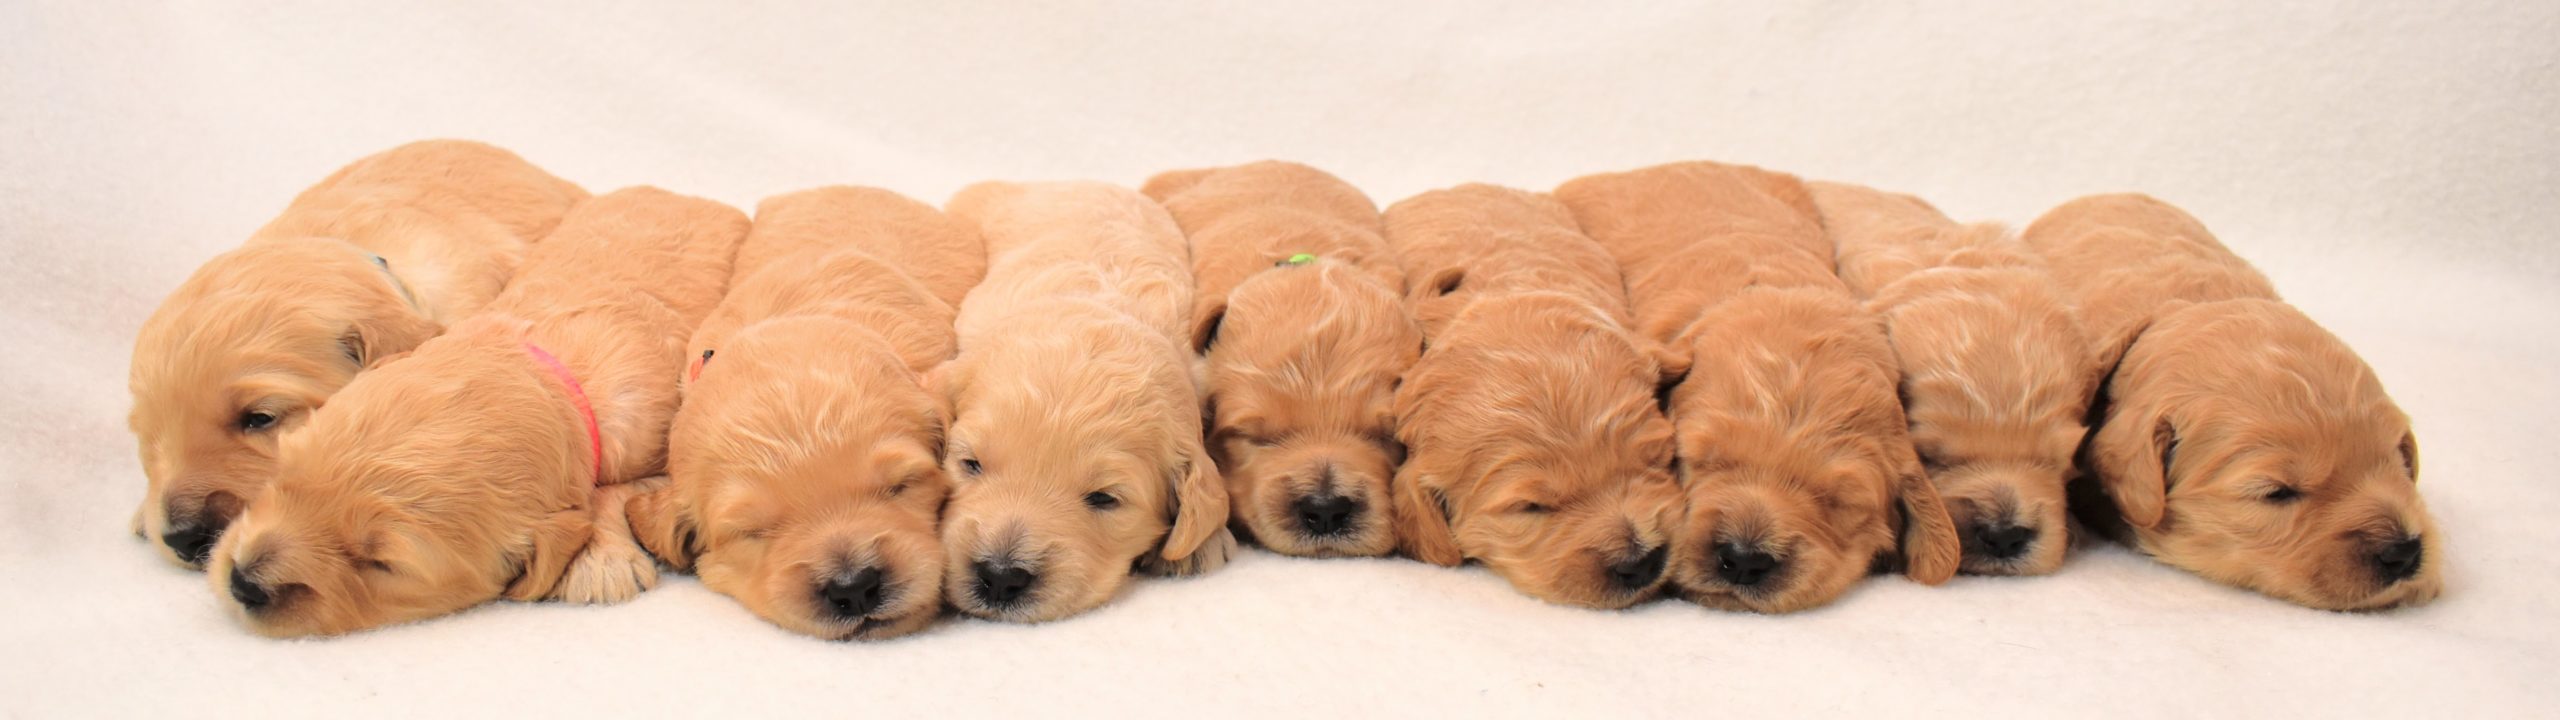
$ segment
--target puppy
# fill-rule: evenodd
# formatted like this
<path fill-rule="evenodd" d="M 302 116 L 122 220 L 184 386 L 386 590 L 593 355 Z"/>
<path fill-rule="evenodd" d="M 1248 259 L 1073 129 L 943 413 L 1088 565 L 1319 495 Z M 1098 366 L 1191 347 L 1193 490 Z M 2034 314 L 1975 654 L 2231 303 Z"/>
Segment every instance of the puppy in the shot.
<path fill-rule="evenodd" d="M 328 635 L 436 616 L 498 598 L 591 602 L 624 599 L 655 582 L 655 565 L 630 536 L 623 506 L 632 480 L 660 473 L 686 337 L 719 299 L 748 222 L 731 207 L 651 189 L 631 189 L 581 203 L 530 255 L 524 274 L 484 312 L 355 380 L 280 444 L 276 477 L 217 544 L 208 568 L 212 588 L 251 630 L 270 636 Z"/>
<path fill-rule="evenodd" d="M 1829 603 L 1874 569 L 1902 562 L 1909 577 L 1933 585 L 1954 573 L 1960 548 L 1946 511 L 1917 461 L 1896 394 L 1898 372 L 1880 320 L 1860 307 L 1832 272 L 1828 239 L 1799 179 L 1751 167 L 1683 163 L 1576 179 L 1558 191 L 1601 245 L 1629 263 L 1657 262 L 1635 282 L 1646 330 L 1665 335 L 1672 352 L 1691 357 L 1690 376 L 1662 396 L 1677 430 L 1678 471 L 1686 488 L 1686 508 L 1670 557 L 1672 581 L 1690 601 L 1718 608 L 1788 613 Z"/>
<path fill-rule="evenodd" d="M 936 523 L 949 486 L 940 468 L 941 407 L 921 386 L 922 374 L 954 353 L 953 307 L 940 296 L 964 294 L 986 262 L 976 237 L 931 207 L 883 190 L 829 186 L 763 201 L 739 258 L 758 258 L 759 266 L 740 265 L 735 286 L 689 344 L 696 366 L 669 437 L 669 486 L 636 496 L 628 507 L 632 528 L 646 547 L 677 569 L 694 569 L 707 587 L 736 599 L 762 618 L 795 632 L 831 639 L 882 639 L 928 626 L 941 609 L 944 561 Z"/>
<path fill-rule="evenodd" d="M 166 559 L 199 568 L 215 540 L 273 472 L 278 436 L 297 426 L 360 371 L 412 348 L 487 304 L 513 276 L 528 245 L 549 232 L 586 192 L 501 149 L 474 142 L 441 140 L 413 143 L 358 160 L 305 191 L 242 247 L 209 260 L 163 302 L 143 326 L 135 345 L 129 385 L 135 402 L 128 422 L 138 441 L 147 486 L 133 529 Z"/>
<path fill-rule="evenodd" d="M 1392 480 L 1397 544 L 1410 557 L 1447 567 L 1475 558 L 1528 595 L 1556 603 L 1601 608 L 1622 608 L 1656 594 L 1680 513 L 1681 494 L 1672 476 L 1673 431 L 1653 399 L 1658 387 L 1685 367 L 1657 344 L 1628 330 L 1614 264 L 1576 228 L 1563 206 L 1542 195 L 1481 184 L 1425 193 L 1392 206 L 1385 214 L 1391 243 L 1419 250 L 1407 272 L 1465 284 L 1462 292 L 1430 296 L 1426 303 L 1467 302 L 1445 316 L 1396 396 L 1397 437 L 1414 452 Z"/>
<path fill-rule="evenodd" d="M 1205 573 L 1223 565 L 1234 550 L 1224 483 L 1204 447 L 1200 407 L 1183 340 L 1192 303 L 1187 254 L 1179 228 L 1160 206 L 1136 192 L 1097 182 L 983 183 L 956 194 L 946 210 L 984 237 L 990 260 L 986 279 L 964 299 L 958 313 L 959 354 L 928 377 L 950 418 L 943 467 L 954 484 L 942 527 L 948 601 L 970 616 L 1036 623 L 1090 610 L 1113 597 L 1133 568 L 1166 575 Z"/>
<path fill-rule="evenodd" d="M 1812 192 L 1835 244 L 1841 277 L 1882 317 L 1902 374 L 1901 390 L 1913 442 L 1963 541 L 1962 571 L 1975 574 L 2041 575 L 2058 569 L 2070 545 L 2067 485 L 2075 473 L 2073 457 L 2085 433 L 2087 399 L 2096 380 L 2091 349 L 2065 299 L 2033 254 L 1995 225 L 1962 227 L 1917 199 L 1852 185 L 1812 183 Z"/>
<path fill-rule="evenodd" d="M 2027 228 L 2021 237 L 2048 258 L 2060 282 L 2073 293 L 2112 373 L 2099 387 L 2093 433 L 2080 458 L 2092 481 L 2074 485 L 2073 502 L 2083 520 L 2172 566 L 2302 605 L 2332 610 L 2369 610 L 2426 603 L 2442 593 L 2444 542 L 2416 489 L 2417 449 L 2409 418 L 2390 400 L 2375 375 L 2344 343 L 2277 297 L 2264 279 L 2183 212 L 2145 195 L 2102 195 L 2066 202 Z"/>
<path fill-rule="evenodd" d="M 1394 390 L 1420 352 L 1420 331 L 1404 308 L 1402 269 L 1386 249 L 1379 212 L 1366 196 L 1334 176 L 1304 165 L 1269 161 L 1227 168 L 1170 172 L 1149 180 L 1143 191 L 1161 202 L 1187 233 L 1197 287 L 1191 338 L 1203 372 L 1210 453 L 1226 480 L 1232 512 L 1231 529 L 1279 553 L 1304 556 L 1378 556 L 1395 548 L 1388 483 L 1405 450 L 1395 439 Z"/>

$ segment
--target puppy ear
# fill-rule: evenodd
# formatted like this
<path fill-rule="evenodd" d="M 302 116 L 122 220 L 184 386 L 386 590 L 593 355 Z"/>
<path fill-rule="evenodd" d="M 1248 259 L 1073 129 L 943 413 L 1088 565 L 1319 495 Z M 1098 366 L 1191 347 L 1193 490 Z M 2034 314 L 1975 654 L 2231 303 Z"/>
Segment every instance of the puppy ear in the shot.
<path fill-rule="evenodd" d="M 1407 557 L 1437 565 L 1455 567 L 1464 561 L 1463 553 L 1456 545 L 1448 514 L 1444 487 L 1439 476 L 1422 469 L 1429 461 L 1424 458 L 1413 458 L 1398 469 L 1392 481 L 1394 500 L 1392 513 L 1398 547 Z"/>
<path fill-rule="evenodd" d="M 677 570 L 689 571 L 700 553 L 698 521 L 694 514 L 679 497 L 672 482 L 664 482 L 654 487 L 643 489 L 632 497 L 626 506 L 627 519 L 637 539 L 650 553 Z"/>
<path fill-rule="evenodd" d="M 1189 557 L 1216 534 L 1224 530 L 1229 514 L 1229 501 L 1223 480 L 1216 467 L 1195 439 L 1182 467 L 1169 478 L 1176 506 L 1173 526 L 1160 549 L 1160 557 L 1167 561 L 1180 561 Z"/>
<path fill-rule="evenodd" d="M 962 358 L 956 357 L 938 364 L 924 373 L 919 380 L 921 385 L 928 395 L 936 400 L 940 417 L 946 425 L 955 417 L 959 395 L 965 391 L 969 375 Z"/>
<path fill-rule="evenodd" d="M 1670 410 L 1671 398 L 1674 389 L 1686 380 L 1691 368 L 1691 358 L 1677 347 L 1652 342 L 1637 336 L 1636 341 L 1646 348 L 1658 368 L 1655 392 L 1657 407 L 1667 414 Z"/>
<path fill-rule="evenodd" d="M 2404 435 L 2399 444 L 2398 449 L 2402 457 L 2406 471 L 2413 484 L 2417 481 L 2419 475 L 2418 448 L 2413 431 Z"/>
<path fill-rule="evenodd" d="M 519 574 L 508 585 L 502 595 L 507 599 L 526 602 L 536 601 L 548 597 L 566 574 L 571 563 L 586 546 L 593 529 L 589 510 L 582 506 L 555 512 L 538 522 L 532 529 L 522 555 L 518 560 Z"/>
<path fill-rule="evenodd" d="M 1228 302 L 1223 298 L 1210 299 L 1203 298 L 1194 312 L 1191 336 L 1191 343 L 1194 354 L 1205 355 L 1214 343 L 1228 308 Z"/>
<path fill-rule="evenodd" d="M 402 305 L 381 313 L 358 318 L 339 339 L 339 348 L 358 368 L 371 369 L 395 357 L 405 354 L 427 340 L 442 333 L 442 326 Z"/>
<path fill-rule="evenodd" d="M 2164 517 L 2167 474 L 2172 468 L 2178 440 L 2174 421 L 2157 411 L 2119 416 L 2111 419 L 2095 433 L 2090 445 L 2093 475 L 2124 520 L 2136 528 L 2156 527 Z"/>
<path fill-rule="evenodd" d="M 1894 491 L 1906 522 L 1901 540 L 1906 577 L 1928 585 L 1941 584 L 1953 576 L 1961 563 L 1961 541 L 1949 515 L 1932 482 L 1915 467 L 1899 475 Z"/>

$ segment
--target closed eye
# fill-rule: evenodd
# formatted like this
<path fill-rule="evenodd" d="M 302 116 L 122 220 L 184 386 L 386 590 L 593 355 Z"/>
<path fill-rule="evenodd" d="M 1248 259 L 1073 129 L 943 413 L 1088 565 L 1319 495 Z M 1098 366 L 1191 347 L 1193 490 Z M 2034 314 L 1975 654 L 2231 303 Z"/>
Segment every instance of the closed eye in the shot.
<path fill-rule="evenodd" d="M 2262 495 L 2262 499 L 2273 504 L 2289 504 L 2301 498 L 2303 494 L 2300 490 L 2288 485 L 2279 485 L 2268 490 Z"/>
<path fill-rule="evenodd" d="M 1085 495 L 1083 501 L 1089 508 L 1098 511 L 1107 511 L 1118 507 L 1121 503 L 1117 497 L 1102 491 L 1095 491 Z"/>
<path fill-rule="evenodd" d="M 1553 508 L 1545 504 L 1534 502 L 1524 502 L 1514 504 L 1509 510 L 1516 514 L 1548 514 L 1553 512 Z"/>

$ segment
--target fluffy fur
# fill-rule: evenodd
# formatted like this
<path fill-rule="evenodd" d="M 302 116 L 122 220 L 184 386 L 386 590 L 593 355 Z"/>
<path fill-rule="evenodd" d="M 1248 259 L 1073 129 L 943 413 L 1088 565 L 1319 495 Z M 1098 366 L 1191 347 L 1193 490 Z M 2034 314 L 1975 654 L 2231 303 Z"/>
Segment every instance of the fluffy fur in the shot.
<path fill-rule="evenodd" d="M 443 140 L 409 144 L 355 161 L 305 191 L 242 247 L 211 259 L 174 291 L 145 323 L 135 344 L 130 381 L 134 404 L 129 423 L 137 439 L 147 486 L 133 525 L 154 551 L 183 566 L 199 567 L 214 541 L 274 472 L 277 438 L 296 427 L 361 371 L 412 348 L 487 304 L 514 275 L 528 245 L 544 235 L 587 193 L 504 150 L 475 142 Z"/>
<path fill-rule="evenodd" d="M 1304 556 L 1383 556 L 1395 548 L 1388 484 L 1405 451 L 1395 438 L 1393 395 L 1403 375 L 1420 354 L 1420 332 L 1403 305 L 1403 271 L 1386 248 L 1379 211 L 1363 193 L 1331 175 L 1302 164 L 1267 161 L 1228 168 L 1169 172 L 1150 180 L 1143 192 L 1161 201 L 1187 234 L 1198 292 L 1192 322 L 1193 350 L 1199 354 L 1211 450 L 1231 495 L 1231 530 L 1277 552 Z M 1302 252 L 1317 257 L 1306 265 L 1286 262 Z"/>
<path fill-rule="evenodd" d="M 974 234 L 929 206 L 883 190 L 830 187 L 777 196 L 760 203 L 731 291 L 688 345 L 692 376 L 669 439 L 669 485 L 632 501 L 629 520 L 645 546 L 672 566 L 697 572 L 706 586 L 736 599 L 760 617 L 795 632 L 831 639 L 882 639 L 929 626 L 943 606 L 944 558 L 936 522 L 950 486 L 940 467 L 941 407 L 921 386 L 922 375 L 954 353 L 953 305 L 986 267 L 984 250 Z"/>
<path fill-rule="evenodd" d="M 2096 380 L 2092 352 L 2067 302 L 2033 253 L 1996 225 L 1961 226 L 1918 199 L 1853 185 L 1812 183 L 1812 191 L 1835 246 L 1841 276 L 1883 319 L 1903 376 L 1901 389 L 1913 441 L 1964 542 L 1963 572 L 2033 576 L 2058 570 L 2071 544 L 2066 487 L 2075 472 L 2072 458 L 2085 433 L 2086 401 Z"/>
<path fill-rule="evenodd" d="M 1684 363 L 1629 329 L 1614 262 L 1578 230 L 1564 206 L 1544 195 L 1480 184 L 1421 194 L 1390 207 L 1385 213 L 1390 241 L 1407 255 L 1409 277 L 1437 278 L 1416 288 L 1424 303 L 1438 306 L 1429 345 L 1395 397 L 1399 439 L 1414 452 L 1392 481 L 1397 542 L 1406 555 L 1443 566 L 1477 559 L 1528 595 L 1557 603 L 1604 608 L 1624 607 L 1657 594 L 1680 515 L 1681 495 L 1672 475 L 1673 431 L 1653 399 L 1660 384 L 1682 372 Z"/>
<path fill-rule="evenodd" d="M 958 311 L 959 355 L 929 377 L 950 418 L 944 465 L 955 486 L 943 522 L 947 597 L 963 613 L 1019 623 L 1050 620 L 1098 607 L 1116 594 L 1133 567 L 1157 574 L 1198 574 L 1220 568 L 1234 551 L 1225 485 L 1203 445 L 1200 405 L 1185 351 L 1192 285 L 1182 231 L 1158 204 L 1128 189 L 1092 182 L 982 183 L 959 192 L 946 209 L 985 238 L 990 261 L 986 280 L 970 292 Z"/>
<path fill-rule="evenodd" d="M 2267 281 L 2183 211 L 2145 195 L 2083 197 L 2052 210 L 2025 230 L 2021 238 L 2048 258 L 2057 277 L 2073 294 L 2112 374 L 2100 387 L 2092 435 L 2080 458 L 2092 481 L 2074 485 L 2074 505 L 2084 520 L 2172 566 L 2309 607 L 2343 610 L 2380 609 L 2428 602 L 2442 593 L 2444 542 L 2416 489 L 2417 449 L 2409 418 L 2392 403 L 2373 372 L 2345 344 L 2275 296 Z"/>
<path fill-rule="evenodd" d="M 1686 488 L 1686 513 L 1671 551 L 1671 580 L 1688 599 L 1714 608 L 1790 612 L 1828 604 L 1875 568 L 1902 563 L 1911 578 L 1933 584 L 1944 581 L 1957 566 L 1958 543 L 1945 510 L 1914 454 L 1896 391 L 1899 373 L 1879 319 L 1861 308 L 1832 273 L 1830 245 L 1803 183 L 1791 176 L 1748 167 L 1692 162 L 1580 178 L 1557 192 L 1610 253 L 1644 272 L 1630 280 L 1644 327 L 1693 360 L 1689 381 L 1670 389 L 1664 399 L 1677 428 L 1679 471 Z"/>
<path fill-rule="evenodd" d="M 686 338 L 724 291 L 747 219 L 733 208 L 652 189 L 629 189 L 580 204 L 533 252 L 521 277 L 482 314 L 355 380 L 280 444 L 277 476 L 218 543 L 209 566 L 212 590 L 252 631 L 273 636 L 334 634 L 440 615 L 498 598 L 603 602 L 627 598 L 655 582 L 655 565 L 630 536 L 623 506 L 633 480 L 660 473 Z M 601 442 L 601 469 L 578 406 L 580 396 L 591 406 Z M 557 358 L 566 373 L 545 366 L 531 347 Z"/>

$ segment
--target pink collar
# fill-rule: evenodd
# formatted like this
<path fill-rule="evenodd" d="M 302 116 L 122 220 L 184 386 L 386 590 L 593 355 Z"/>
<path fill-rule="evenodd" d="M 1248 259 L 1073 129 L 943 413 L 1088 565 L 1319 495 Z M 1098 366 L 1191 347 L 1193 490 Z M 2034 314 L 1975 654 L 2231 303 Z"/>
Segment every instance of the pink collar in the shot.
<path fill-rule="evenodd" d="M 554 356 L 528 340 L 523 346 L 527 353 L 559 379 L 567 389 L 569 397 L 583 421 L 592 453 L 592 467 L 591 483 L 600 483 L 603 479 L 604 453 L 599 426 L 594 411 L 582 386 L 570 369 Z"/>

